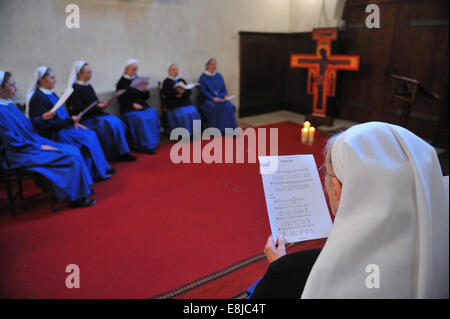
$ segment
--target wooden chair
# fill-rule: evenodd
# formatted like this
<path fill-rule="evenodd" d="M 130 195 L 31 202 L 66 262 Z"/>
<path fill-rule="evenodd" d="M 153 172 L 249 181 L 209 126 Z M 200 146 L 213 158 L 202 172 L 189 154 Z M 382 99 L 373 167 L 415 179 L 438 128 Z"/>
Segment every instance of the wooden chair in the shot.
<path fill-rule="evenodd" d="M 10 169 L 5 155 L 5 151 L 0 142 L 0 179 L 5 182 L 8 203 L 11 215 L 15 217 L 16 213 L 14 204 L 18 197 L 22 201 L 24 200 L 23 189 L 23 181 L 26 180 L 34 179 L 37 186 L 45 192 L 49 192 L 51 195 L 51 207 L 52 211 L 56 211 L 55 204 L 55 196 L 52 188 L 48 186 L 48 181 L 41 175 L 37 173 L 27 170 L 23 168 L 18 168 Z M 14 182 L 18 183 L 17 184 L 17 191 L 13 191 Z"/>
<path fill-rule="evenodd" d="M 163 127 L 165 135 L 168 137 L 170 136 L 170 131 L 168 126 L 167 113 L 168 110 L 166 104 L 166 98 L 164 93 L 162 89 L 162 85 L 160 81 L 158 81 L 159 90 L 160 94 L 161 104 L 161 115 L 160 117 L 161 123 Z"/>
<path fill-rule="evenodd" d="M 419 100 L 427 102 L 439 100 L 441 96 L 437 94 L 426 89 L 418 80 L 395 74 L 391 73 L 390 75 L 393 80 L 393 97 L 403 101 L 403 107 L 401 112 L 400 119 L 398 124 L 402 126 L 406 127 L 408 123 L 410 114 L 413 107 L 416 101 Z"/>

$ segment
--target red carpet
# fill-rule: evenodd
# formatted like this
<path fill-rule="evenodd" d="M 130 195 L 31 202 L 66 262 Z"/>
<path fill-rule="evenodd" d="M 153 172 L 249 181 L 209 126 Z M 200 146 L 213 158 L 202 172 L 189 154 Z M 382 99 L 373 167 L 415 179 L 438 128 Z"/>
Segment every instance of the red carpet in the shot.
<path fill-rule="evenodd" d="M 48 202 L 38 199 L 26 199 L 24 204 L 30 208 L 15 218 L 9 215 L 3 190 L 0 202 L 0 298 L 148 298 L 176 288 L 225 268 L 247 258 L 260 254 L 270 232 L 258 164 L 172 164 L 169 156 L 171 143 L 159 147 L 157 156 L 138 154 L 139 160 L 135 163 L 118 163 L 113 165 L 119 171 L 111 180 L 95 184 L 97 205 L 91 208 L 74 210 L 66 209 L 52 214 Z M 316 143 L 312 146 L 300 143 L 300 126 L 289 121 L 270 126 L 278 128 L 280 155 L 314 153 L 319 166 L 323 160 L 323 147 L 326 138 L 316 134 Z M 80 268 L 80 289 L 68 289 L 65 284 L 66 276 L 65 269 L 68 264 L 77 264 Z M 27 184 L 31 193 L 32 183 Z M 217 294 L 209 298 L 219 298 Z"/>

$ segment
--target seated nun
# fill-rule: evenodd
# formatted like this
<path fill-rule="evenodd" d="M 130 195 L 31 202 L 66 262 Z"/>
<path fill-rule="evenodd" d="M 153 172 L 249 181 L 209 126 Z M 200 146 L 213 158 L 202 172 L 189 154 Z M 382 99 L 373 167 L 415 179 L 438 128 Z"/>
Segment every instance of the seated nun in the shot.
<path fill-rule="evenodd" d="M 199 80 L 200 88 L 199 102 L 201 110 L 206 118 L 206 126 L 218 128 L 222 133 L 227 128 L 235 129 L 237 126 L 235 114 L 236 107 L 228 100 L 228 94 L 224 80 L 222 75 L 216 71 L 217 69 L 217 63 L 216 59 L 212 58 L 206 62 L 205 69 Z"/>
<path fill-rule="evenodd" d="M 68 87 L 73 87 L 74 91 L 66 102 L 70 115 L 75 116 L 86 110 L 92 103 L 98 101 L 99 103 L 82 116 L 81 123 L 90 129 L 96 132 L 105 155 L 108 160 L 136 161 L 137 158 L 129 154 L 130 150 L 126 138 L 126 125 L 117 117 L 109 114 L 104 111 L 109 105 L 108 101 L 104 102 L 100 102 L 92 86 L 89 82 L 92 76 L 92 71 L 89 64 L 84 61 L 76 61 L 73 65 L 68 82 Z"/>
<path fill-rule="evenodd" d="M 57 200 L 61 202 L 70 201 L 70 206 L 74 208 L 79 207 L 88 207 L 96 204 L 95 200 L 87 197 L 91 195 L 92 191 L 90 187 L 93 183 L 88 170 L 78 148 L 70 145 L 57 143 L 42 137 L 34 130 L 33 123 L 42 122 L 50 120 L 55 116 L 55 112 L 45 112 L 39 117 L 35 117 L 30 120 L 11 102 L 18 90 L 11 72 L 0 71 L 0 140 L 6 152 L 6 159 L 9 169 L 21 168 L 41 174 L 51 183 Z"/>
<path fill-rule="evenodd" d="M 96 133 L 80 123 L 80 116 L 69 116 L 64 106 L 61 106 L 56 112 L 54 118 L 45 121 L 33 122 L 34 126 L 38 133 L 47 138 L 62 143 L 73 145 L 79 148 L 94 181 L 102 181 L 110 178 L 113 171 L 109 165 L 105 157 Z M 52 69 L 45 66 L 41 66 L 36 70 L 27 95 L 26 113 L 29 118 L 39 117 L 43 114 L 51 110 L 57 102 L 59 98 L 53 91 L 56 81 L 54 73 Z"/>
<path fill-rule="evenodd" d="M 187 82 L 183 79 L 179 77 L 179 66 L 175 63 L 169 64 L 168 76 L 163 83 L 162 90 L 165 106 L 167 109 L 167 119 L 170 131 L 175 128 L 180 127 L 185 128 L 192 137 L 193 134 L 193 120 L 201 120 L 200 115 L 190 101 L 191 90 L 186 88 Z"/>
<path fill-rule="evenodd" d="M 449 232 L 448 196 L 444 187 L 442 172 L 435 149 L 411 132 L 399 126 L 378 122 L 370 122 L 354 126 L 329 140 L 326 149 L 326 158 L 323 168 L 324 182 L 334 220 L 334 224 L 326 243 L 321 251 L 308 251 L 286 254 L 284 238 L 279 236 L 276 248 L 270 235 L 265 248 L 265 253 L 270 263 L 268 270 L 253 292 L 252 298 L 436 298 L 449 298 Z"/>
<path fill-rule="evenodd" d="M 159 143 L 160 139 L 160 129 L 159 131 L 160 121 L 156 109 L 150 107 L 146 102 L 150 97 L 150 93 L 146 85 L 136 88 L 131 86 L 133 80 L 137 78 L 138 64 L 138 60 L 131 59 L 127 61 L 124 73 L 116 85 L 116 91 L 126 89 L 126 92 L 118 97 L 123 120 L 127 126 L 127 135 L 131 148 L 137 151 L 155 155 L 155 150 Z"/>

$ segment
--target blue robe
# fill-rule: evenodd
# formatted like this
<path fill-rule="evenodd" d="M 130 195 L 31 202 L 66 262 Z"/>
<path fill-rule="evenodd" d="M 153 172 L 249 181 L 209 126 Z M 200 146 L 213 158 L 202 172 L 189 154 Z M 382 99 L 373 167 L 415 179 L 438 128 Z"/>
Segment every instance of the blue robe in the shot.
<path fill-rule="evenodd" d="M 146 151 L 154 149 L 158 146 L 160 139 L 160 129 L 159 131 L 160 122 L 156 109 L 149 107 L 146 101 L 150 98 L 150 94 L 148 91 L 144 92 L 134 88 L 129 88 L 133 80 L 122 77 L 118 82 L 116 86 L 116 91 L 123 89 L 127 90 L 125 93 L 118 97 L 123 119 L 127 126 L 127 137 L 130 144 L 131 148 L 137 151 Z M 135 110 L 133 107 L 134 102 L 141 105 L 145 108 L 142 110 Z"/>
<path fill-rule="evenodd" d="M 117 158 L 121 155 L 129 153 L 130 151 L 126 138 L 126 125 L 118 118 L 105 112 L 97 107 L 95 107 L 83 116 L 81 123 L 96 132 L 105 155 L 107 159 L 112 160 Z M 82 85 L 75 83 L 73 85 L 74 91 L 67 102 L 70 115 L 77 115 L 93 102 L 99 100 L 93 88 L 90 84 Z"/>
<path fill-rule="evenodd" d="M 190 100 L 191 90 L 186 90 L 181 97 L 177 97 L 178 93 L 174 86 L 179 81 L 186 83 L 185 79 L 178 79 L 174 80 L 166 77 L 162 87 L 162 93 L 164 97 L 164 102 L 167 109 L 167 119 L 170 131 L 178 127 L 182 127 L 188 130 L 189 134 L 193 136 L 193 120 L 202 120 L 197 110 L 192 104 Z"/>
<path fill-rule="evenodd" d="M 77 147 L 69 145 L 57 143 L 42 137 L 34 130 L 32 122 L 24 116 L 20 110 L 11 102 L 7 105 L 0 104 L 0 134 L 2 146 L 6 148 L 6 157 L 8 168 L 23 168 L 43 175 L 52 183 L 57 200 L 61 202 L 66 201 L 74 201 L 90 195 L 91 191 L 90 187 L 93 183 L 91 177 L 83 159 Z M 57 151 L 41 151 L 41 145 L 51 145 L 58 149 Z M 35 118 L 34 122 L 44 121 L 43 119 Z"/>
<path fill-rule="evenodd" d="M 224 80 L 221 74 L 217 73 L 212 76 L 207 75 L 203 73 L 200 77 L 199 81 L 200 87 L 200 95 L 199 97 L 200 109 L 206 117 L 207 127 L 213 127 L 218 128 L 222 133 L 227 128 L 237 129 L 237 124 L 235 114 L 236 107 L 229 101 L 218 103 L 213 102 L 213 97 L 223 98 L 228 95 Z"/>
<path fill-rule="evenodd" d="M 93 179 L 103 179 L 110 175 L 106 172 L 111 169 L 104 155 L 97 136 L 95 132 L 91 130 L 77 129 L 73 127 L 73 120 L 67 113 L 63 106 L 57 110 L 54 118 L 46 121 L 33 122 L 37 131 L 42 135 L 58 142 L 73 145 L 79 148 Z M 50 111 L 52 107 L 57 103 L 58 97 L 54 94 L 47 95 L 38 88 L 31 98 L 29 104 L 30 114 L 30 118 L 41 117 L 43 113 Z"/>

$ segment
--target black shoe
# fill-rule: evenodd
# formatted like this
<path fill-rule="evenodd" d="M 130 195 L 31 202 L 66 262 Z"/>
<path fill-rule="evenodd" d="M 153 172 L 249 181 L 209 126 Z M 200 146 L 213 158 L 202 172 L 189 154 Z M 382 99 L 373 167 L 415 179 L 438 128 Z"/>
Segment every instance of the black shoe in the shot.
<path fill-rule="evenodd" d="M 111 169 L 110 167 L 110 169 L 106 171 L 106 173 L 112 175 L 116 174 L 117 170 L 117 169 L 112 167 Z"/>
<path fill-rule="evenodd" d="M 111 178 L 113 176 L 109 174 L 108 174 L 106 175 L 105 176 L 105 177 L 96 178 L 94 181 L 95 182 L 100 182 L 105 181 Z"/>
<path fill-rule="evenodd" d="M 81 208 L 94 206 L 97 202 L 97 201 L 93 199 L 89 199 L 84 197 L 78 200 L 71 202 L 69 206 L 72 208 Z"/>
<path fill-rule="evenodd" d="M 88 196 L 92 196 L 96 194 L 96 190 L 92 188 L 89 190 L 91 190 L 91 194 Z"/>
<path fill-rule="evenodd" d="M 149 150 L 145 150 L 146 155 L 147 154 L 154 155 L 156 154 L 156 150 L 154 149 L 147 149 Z"/>
<path fill-rule="evenodd" d="M 126 154 L 125 154 L 121 156 L 121 160 L 124 161 L 132 162 L 137 161 L 137 157 L 134 156 L 128 153 Z"/>

